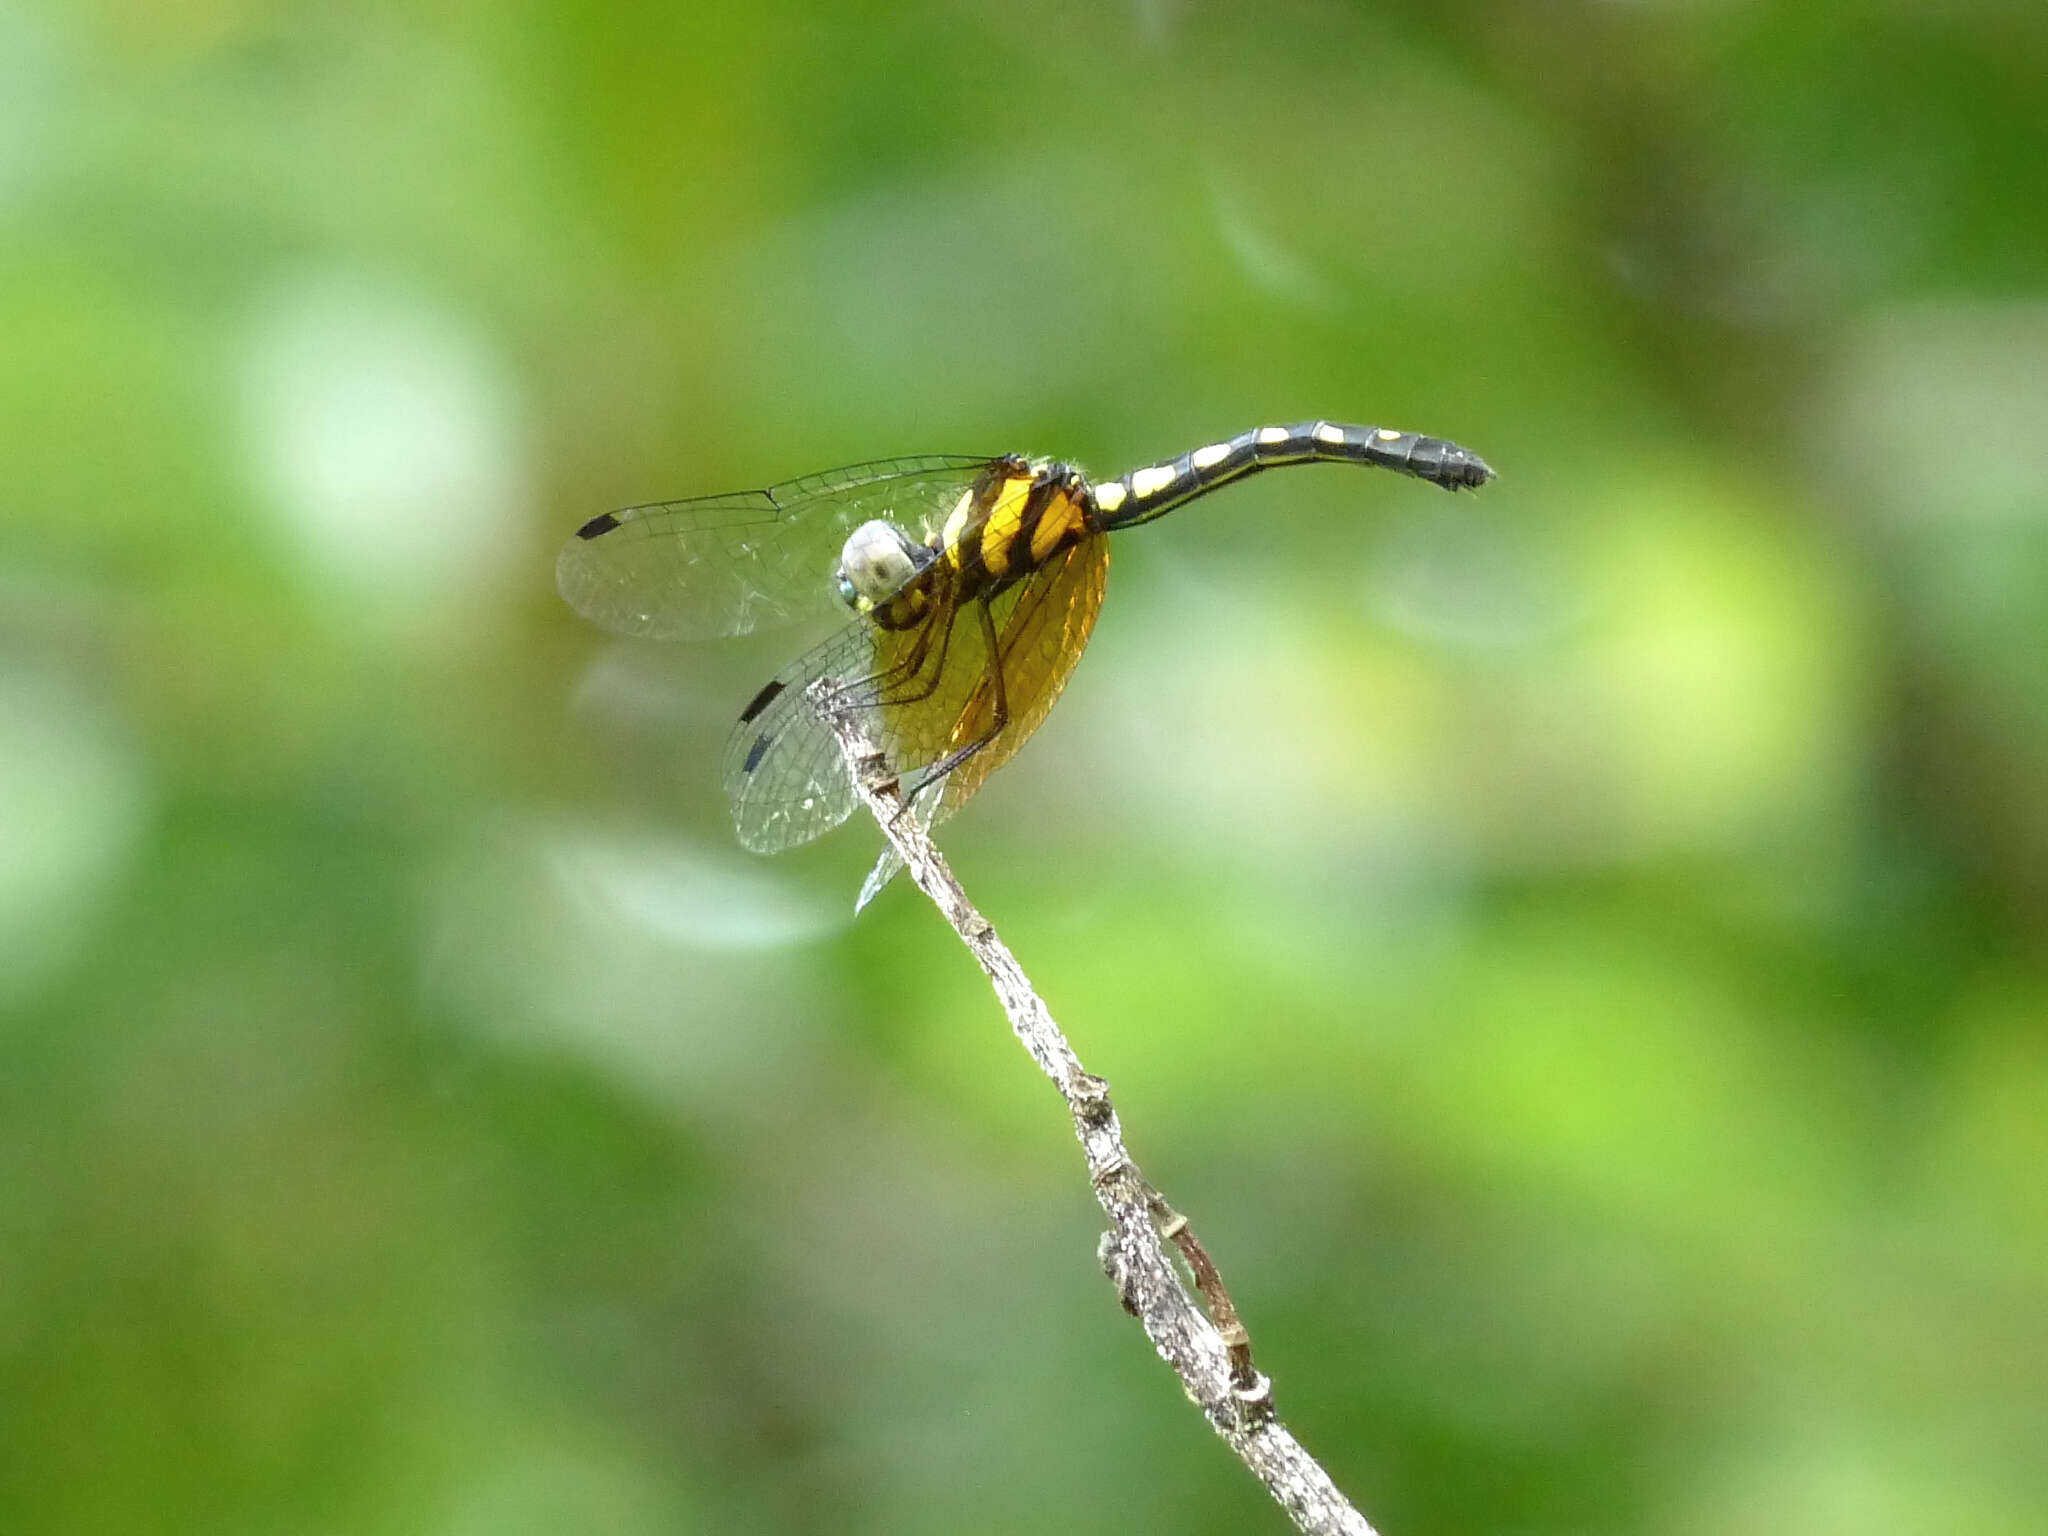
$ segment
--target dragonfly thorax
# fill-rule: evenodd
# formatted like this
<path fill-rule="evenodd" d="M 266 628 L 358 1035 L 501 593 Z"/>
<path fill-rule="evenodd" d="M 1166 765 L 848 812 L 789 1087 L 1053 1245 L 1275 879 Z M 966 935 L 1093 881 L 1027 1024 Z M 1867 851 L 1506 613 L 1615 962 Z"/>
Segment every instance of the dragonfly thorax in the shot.
<path fill-rule="evenodd" d="M 933 558 L 931 549 L 915 542 L 895 524 L 880 519 L 866 522 L 855 529 L 844 544 L 836 576 L 839 595 L 856 613 L 869 613 L 905 588 Z"/>

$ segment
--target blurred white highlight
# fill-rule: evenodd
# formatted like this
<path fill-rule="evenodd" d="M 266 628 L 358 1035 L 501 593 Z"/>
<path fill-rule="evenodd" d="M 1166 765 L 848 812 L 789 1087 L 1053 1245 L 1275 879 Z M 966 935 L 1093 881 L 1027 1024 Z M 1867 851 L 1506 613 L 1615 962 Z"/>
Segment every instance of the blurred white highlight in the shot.
<path fill-rule="evenodd" d="M 110 711 L 80 680 L 56 668 L 0 654 L 0 956 L 0 1005 L 17 1004 L 79 957 L 91 934 L 94 920 L 124 877 L 147 829 L 149 778 Z"/>
<path fill-rule="evenodd" d="M 74 93 L 80 90 L 75 62 L 77 48 L 69 32 L 59 32 L 59 21 L 30 7 L 0 6 L 0 221 L 5 219 L 31 198 L 38 186 L 72 167 L 79 135 L 67 131 L 66 110 L 76 111 Z"/>
<path fill-rule="evenodd" d="M 450 315 L 416 298 L 345 273 L 311 275 L 274 293 L 257 314 L 244 365 L 247 448 L 258 483 L 316 585 L 375 619 L 400 618 L 407 628 L 450 631 L 509 576 L 528 485 L 509 382 L 483 342 Z"/>
<path fill-rule="evenodd" d="M 1939 524 L 1959 519 L 1999 521 L 2048 517 L 2048 460 L 2040 452 L 2042 428 L 2048 421 L 2048 301 L 2006 303 L 1941 303 L 1900 308 L 1876 317 L 1858 336 L 1842 362 L 1840 394 L 1832 422 L 1832 449 L 1847 474 L 1898 522 Z"/>
<path fill-rule="evenodd" d="M 672 838 L 579 832 L 554 835 L 543 844 L 545 861 L 560 886 L 604 921 L 624 921 L 643 933 L 672 942 L 723 950 L 775 949 L 809 940 L 844 926 L 844 913 L 800 896 L 788 882 L 767 871 L 736 868 Z"/>
<path fill-rule="evenodd" d="M 1337 300 L 1336 289 L 1307 262 L 1247 216 L 1237 200 L 1219 178 L 1211 178 L 1211 202 L 1218 231 L 1226 249 L 1255 287 L 1275 298 L 1312 311 L 1331 308 Z"/>
<path fill-rule="evenodd" d="M 773 872 L 732 866 L 678 838 L 616 826 L 521 821 L 485 825 L 453 846 L 429 896 L 424 983 L 429 995 L 481 1036 L 514 1049 L 574 1054 L 620 1082 L 665 1101 L 748 1114 L 767 1098 L 762 1085 L 789 1077 L 807 1031 L 829 1011 L 830 982 L 816 971 L 820 956 L 799 941 L 845 926 L 843 899 L 827 905 L 786 889 Z"/>

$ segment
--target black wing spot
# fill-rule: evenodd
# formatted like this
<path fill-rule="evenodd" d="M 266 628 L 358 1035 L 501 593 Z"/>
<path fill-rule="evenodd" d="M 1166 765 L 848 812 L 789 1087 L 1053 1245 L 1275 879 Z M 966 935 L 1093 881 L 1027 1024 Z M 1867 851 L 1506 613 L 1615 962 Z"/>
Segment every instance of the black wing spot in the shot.
<path fill-rule="evenodd" d="M 782 680 L 776 679 L 766 684 L 740 714 L 739 720 L 742 724 L 752 722 L 787 686 Z M 755 764 L 750 760 L 747 765 L 750 770 Z"/>
<path fill-rule="evenodd" d="M 771 741 L 770 735 L 764 733 L 756 738 L 750 747 L 743 764 L 743 772 L 751 773 L 757 768 L 766 753 Z"/>
<path fill-rule="evenodd" d="M 621 521 L 614 513 L 606 512 L 592 518 L 577 530 L 576 537 L 583 540 L 592 540 L 621 526 Z"/>

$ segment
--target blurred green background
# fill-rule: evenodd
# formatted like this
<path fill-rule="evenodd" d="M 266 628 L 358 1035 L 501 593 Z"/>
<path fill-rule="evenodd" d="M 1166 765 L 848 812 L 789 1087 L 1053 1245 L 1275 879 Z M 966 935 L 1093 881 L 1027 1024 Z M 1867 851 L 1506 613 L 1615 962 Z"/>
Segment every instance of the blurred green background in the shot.
<path fill-rule="evenodd" d="M 198 4 L 0 9 L 0 1530 L 30 1532 L 1256 1531 L 1285 1521 L 1188 1408 L 1094 1267 L 1097 1220 L 1068 1130 L 954 939 L 905 883 L 851 921 L 872 827 L 769 863 L 732 844 L 715 764 L 729 718 L 808 635 L 690 648 L 608 642 L 553 595 L 553 551 L 592 512 L 899 453 L 1041 451 L 1113 474 L 1266 421 L 1329 416 L 1454 436 L 1504 474 L 1476 499 L 1340 469 L 1270 475 L 1122 540 L 1093 651 L 1037 742 L 947 832 L 949 853 L 1123 1109 L 1135 1150 L 1222 1262 L 1289 1423 L 1388 1532 L 2041 1532 L 2048 1492 L 2048 11 L 2035 4 L 871 5 Z"/>

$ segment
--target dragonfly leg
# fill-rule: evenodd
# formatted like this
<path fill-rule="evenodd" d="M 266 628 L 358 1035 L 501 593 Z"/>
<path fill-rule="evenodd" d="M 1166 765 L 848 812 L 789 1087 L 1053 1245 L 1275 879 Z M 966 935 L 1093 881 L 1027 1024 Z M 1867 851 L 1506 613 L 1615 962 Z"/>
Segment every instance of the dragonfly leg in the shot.
<path fill-rule="evenodd" d="M 904 796 L 905 813 L 922 796 L 943 782 L 954 771 L 997 738 L 1010 721 L 1002 657 L 991 608 L 987 600 L 977 601 L 977 615 L 988 657 L 988 677 L 992 680 L 993 706 L 989 727 L 974 739 L 957 748 L 919 775 L 916 783 Z"/>
<path fill-rule="evenodd" d="M 942 628 L 943 632 L 936 660 L 930 668 L 927 680 L 910 691 L 878 697 L 873 700 L 875 705 L 893 707 L 921 702 L 935 691 L 944 673 L 955 619 L 955 613 L 947 613 L 926 626 L 914 650 L 919 664 L 907 674 L 913 683 L 925 673 L 921 661 L 933 628 Z"/>
<path fill-rule="evenodd" d="M 828 702 L 833 709 L 844 712 L 876 708 L 899 702 L 898 697 L 888 696 L 887 690 L 908 680 L 913 682 L 922 670 L 927 656 L 932 626 L 927 624 L 919 633 L 909 652 L 899 660 L 880 670 L 858 677 L 843 678 L 833 684 Z M 913 697 L 922 697 L 929 692 L 928 688 Z M 939 667 L 943 667 L 943 649 L 940 654 Z"/>

